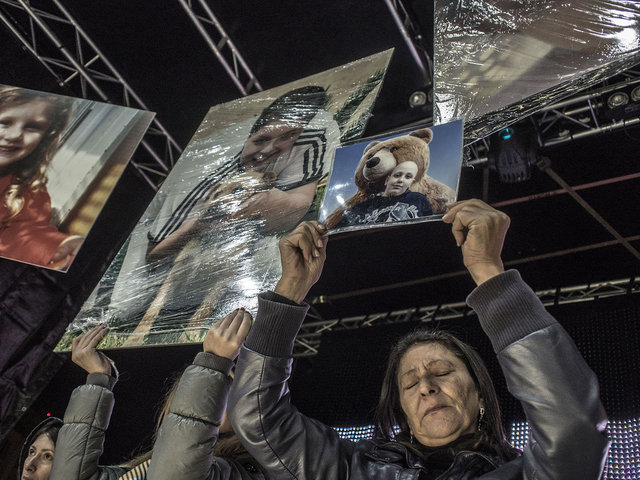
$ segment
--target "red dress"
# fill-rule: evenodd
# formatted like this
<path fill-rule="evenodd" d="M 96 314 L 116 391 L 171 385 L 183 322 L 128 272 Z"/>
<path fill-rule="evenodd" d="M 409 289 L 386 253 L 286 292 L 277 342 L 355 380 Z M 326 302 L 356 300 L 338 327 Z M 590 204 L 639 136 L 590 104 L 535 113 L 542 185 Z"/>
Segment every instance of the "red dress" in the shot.
<path fill-rule="evenodd" d="M 57 227 L 50 225 L 51 211 L 51 200 L 46 188 L 35 192 L 29 189 L 23 193 L 24 205 L 21 211 L 5 225 L 0 224 L 0 256 L 38 265 L 47 266 L 58 247 L 69 236 L 58 231 Z M 0 220 L 9 215 L 9 210 L 4 201 L 6 190 L 14 180 L 14 175 L 6 175 L 0 178 Z"/>

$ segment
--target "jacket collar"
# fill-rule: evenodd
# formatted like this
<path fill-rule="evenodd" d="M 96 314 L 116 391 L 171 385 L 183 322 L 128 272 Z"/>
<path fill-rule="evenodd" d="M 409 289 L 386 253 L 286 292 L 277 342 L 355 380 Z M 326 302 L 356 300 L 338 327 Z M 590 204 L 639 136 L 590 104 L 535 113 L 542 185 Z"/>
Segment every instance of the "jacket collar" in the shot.
<path fill-rule="evenodd" d="M 365 455 L 372 460 L 380 462 L 397 464 L 407 468 L 418 469 L 426 472 L 427 468 L 422 458 L 401 443 L 396 441 L 386 441 L 375 445 Z M 452 463 L 445 473 L 447 478 L 457 471 L 464 472 L 472 472 L 476 475 L 491 471 L 497 468 L 503 463 L 498 457 L 481 452 L 466 450 L 461 450 L 456 453 Z"/>

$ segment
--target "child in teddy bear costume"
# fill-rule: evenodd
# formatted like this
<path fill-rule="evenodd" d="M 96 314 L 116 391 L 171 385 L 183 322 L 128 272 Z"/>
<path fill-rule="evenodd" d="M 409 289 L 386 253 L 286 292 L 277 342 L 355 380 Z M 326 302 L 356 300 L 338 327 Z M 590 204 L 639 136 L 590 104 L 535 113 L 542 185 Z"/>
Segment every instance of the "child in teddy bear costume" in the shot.
<path fill-rule="evenodd" d="M 396 166 L 403 162 L 413 162 L 419 167 L 410 191 L 424 194 L 428 199 L 434 214 L 444 213 L 446 203 L 455 201 L 455 191 L 446 185 L 428 176 L 427 172 L 430 160 L 430 150 L 428 145 L 434 136 L 430 128 L 423 128 L 405 135 L 381 141 L 374 141 L 368 144 L 356 169 L 354 181 L 359 190 L 341 206 L 328 216 L 325 223 L 328 228 L 334 228 L 341 222 L 344 212 L 365 201 L 373 195 L 379 194 L 385 190 L 385 181 Z"/>

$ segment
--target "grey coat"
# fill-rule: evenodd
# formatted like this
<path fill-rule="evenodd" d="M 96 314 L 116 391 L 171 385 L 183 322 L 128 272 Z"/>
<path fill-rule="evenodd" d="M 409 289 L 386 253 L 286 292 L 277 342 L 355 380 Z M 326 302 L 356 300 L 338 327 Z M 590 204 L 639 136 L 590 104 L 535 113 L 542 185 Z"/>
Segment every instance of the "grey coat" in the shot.
<path fill-rule="evenodd" d="M 98 462 L 103 450 L 105 432 L 108 427 L 114 403 L 114 398 L 111 389 L 115 383 L 115 378 L 102 374 L 88 374 L 87 383 L 78 387 L 73 391 L 64 416 L 64 424 L 59 432 L 56 444 L 56 450 L 50 480 L 116 480 L 129 469 L 115 466 L 99 466 Z"/>
<path fill-rule="evenodd" d="M 505 463 L 474 452 L 460 452 L 449 471 L 438 478 L 445 480 L 479 479 L 490 480 L 595 480 L 600 477 L 609 445 L 604 430 L 608 421 L 599 399 L 598 381 L 563 328 L 548 314 L 536 296 L 522 280 L 517 272 L 512 270 L 492 278 L 474 290 L 467 300 L 477 314 L 484 330 L 491 340 L 511 393 L 521 402 L 531 429 L 530 439 L 521 457 Z M 271 293 L 261 296 L 258 316 L 239 359 L 234 383 L 230 396 L 231 420 L 247 449 L 275 479 L 417 479 L 428 467 L 412 456 L 398 443 L 368 440 L 357 443 L 339 438 L 334 430 L 299 413 L 291 404 L 287 383 L 291 370 L 290 350 L 297 330 L 304 318 L 306 307 L 289 304 L 283 297 Z"/>
<path fill-rule="evenodd" d="M 247 454 L 234 458 L 214 457 L 213 449 L 218 437 L 218 432 L 226 407 L 231 380 L 228 376 L 232 361 L 202 351 L 196 357 L 192 365 L 185 369 L 171 403 L 169 412 L 164 419 L 156 440 L 148 475 L 148 480 L 191 480 L 257 480 L 265 478 L 258 464 Z"/>

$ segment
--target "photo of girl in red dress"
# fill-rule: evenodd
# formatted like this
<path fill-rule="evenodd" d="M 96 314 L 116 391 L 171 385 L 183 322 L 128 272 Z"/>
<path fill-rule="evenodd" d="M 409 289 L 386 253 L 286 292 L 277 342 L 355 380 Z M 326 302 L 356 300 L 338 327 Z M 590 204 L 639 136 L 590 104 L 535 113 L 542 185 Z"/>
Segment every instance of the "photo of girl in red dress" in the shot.
<path fill-rule="evenodd" d="M 51 95 L 15 87 L 0 87 L 0 256 L 50 268 L 65 269 L 82 244 L 84 237 L 62 233 L 51 222 L 51 201 L 47 188 L 47 168 L 58 147 L 59 141 L 71 115 L 73 99 Z"/>

